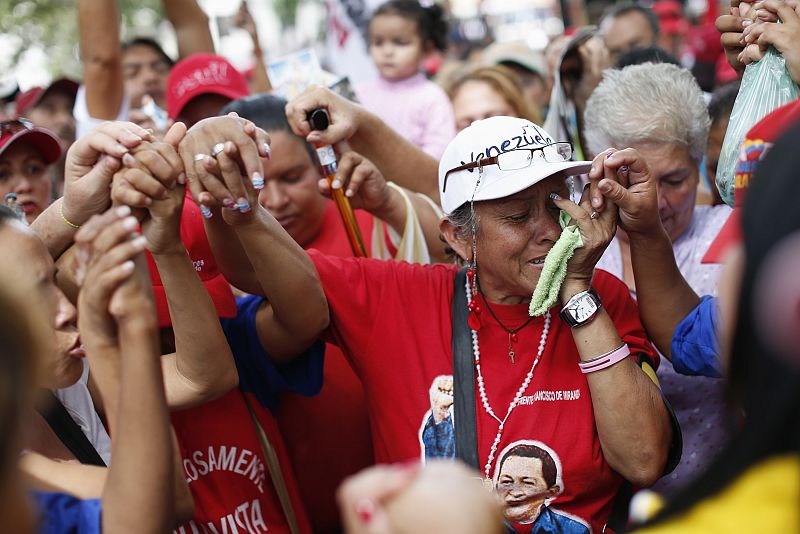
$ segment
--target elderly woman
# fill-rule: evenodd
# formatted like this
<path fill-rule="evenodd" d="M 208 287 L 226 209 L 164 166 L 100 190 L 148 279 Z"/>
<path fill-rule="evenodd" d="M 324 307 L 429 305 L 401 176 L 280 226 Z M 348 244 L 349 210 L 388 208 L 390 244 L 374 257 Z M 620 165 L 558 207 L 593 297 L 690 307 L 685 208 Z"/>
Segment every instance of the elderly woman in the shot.
<path fill-rule="evenodd" d="M 17 119 L 0 123 L 0 199 L 11 193 L 16 195 L 16 203 L 22 209 L 28 222 L 32 222 L 51 202 L 51 185 L 49 166 L 58 161 L 62 153 L 61 145 L 56 137 L 50 131 L 40 128 L 36 128 L 27 119 Z"/>
<path fill-rule="evenodd" d="M 482 66 L 467 70 L 457 75 L 448 83 L 447 93 L 452 101 L 457 130 L 461 131 L 474 121 L 495 116 L 511 116 L 526 119 L 537 124 L 541 123 L 540 110 L 534 108 L 524 97 L 522 84 L 517 74 L 507 67 L 496 65 L 494 66 Z"/>
<path fill-rule="evenodd" d="M 426 266 L 358 258 L 337 258 L 310 251 L 328 298 L 332 323 L 324 337 L 341 347 L 364 385 L 378 463 L 457 456 L 473 460 L 489 488 L 497 486 L 501 459 L 516 445 L 533 444 L 549 451 L 561 477 L 547 507 L 561 516 L 572 518 L 586 530 L 601 531 L 609 519 L 614 500 L 625 479 L 637 485 L 650 485 L 664 472 L 673 431 L 668 413 L 657 387 L 636 364 L 654 356 L 626 287 L 615 278 L 593 269 L 615 230 L 616 214 L 610 209 L 594 215 L 586 198 L 579 206 L 570 201 L 565 176 L 588 171 L 589 163 L 569 161 L 572 150 L 529 121 L 504 116 L 478 121 L 458 134 L 446 149 L 439 170 L 439 189 L 446 218 L 439 224 L 446 242 L 470 267 L 465 271 L 449 265 Z M 528 316 L 528 301 L 538 282 L 545 257 L 560 236 L 559 215 L 563 209 L 575 220 L 583 242 L 569 261 L 556 303 L 541 316 Z M 513 522 L 526 532 L 536 528 L 537 516 L 513 514 Z M 612 156 L 595 161 L 613 174 L 620 164 Z M 203 193 L 221 205 L 226 195 L 211 188 Z M 463 349 L 453 350 L 454 333 L 459 344 Z"/>
<path fill-rule="evenodd" d="M 701 264 L 701 259 L 731 211 L 725 206 L 695 206 L 702 157 L 704 156 L 710 121 L 702 93 L 690 72 L 675 65 L 649 63 L 606 72 L 603 80 L 589 99 L 585 116 L 586 136 L 591 152 L 597 153 L 609 146 L 630 146 L 636 148 L 649 164 L 657 181 L 659 215 L 673 246 L 675 259 L 685 279 L 698 294 L 716 294 L 720 266 Z M 721 381 L 712 378 L 679 376 L 668 362 L 659 368 L 659 375 L 664 391 L 674 408 L 684 434 L 683 460 L 676 470 L 656 486 L 661 491 L 671 493 L 692 480 L 723 447 L 726 435 Z M 629 242 L 626 234 L 620 230 L 597 266 L 621 278 L 635 294 Z"/>

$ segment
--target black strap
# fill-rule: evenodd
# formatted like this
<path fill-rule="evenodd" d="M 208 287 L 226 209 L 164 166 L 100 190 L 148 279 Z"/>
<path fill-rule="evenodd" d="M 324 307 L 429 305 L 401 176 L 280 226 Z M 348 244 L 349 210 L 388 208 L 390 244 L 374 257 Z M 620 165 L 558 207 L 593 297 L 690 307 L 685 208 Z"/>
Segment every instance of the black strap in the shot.
<path fill-rule="evenodd" d="M 105 463 L 97 451 L 60 401 L 51 391 L 46 390 L 50 397 L 46 407 L 36 408 L 59 439 L 65 445 L 81 464 L 105 467 Z"/>
<path fill-rule="evenodd" d="M 456 275 L 454 285 L 454 294 L 452 302 L 452 340 L 453 362 L 454 398 L 454 429 L 455 435 L 456 457 L 470 466 L 480 470 L 478 459 L 475 396 L 475 373 L 473 361 L 472 342 L 471 334 L 467 323 L 468 313 L 465 290 L 466 278 L 466 268 L 462 268 Z"/>

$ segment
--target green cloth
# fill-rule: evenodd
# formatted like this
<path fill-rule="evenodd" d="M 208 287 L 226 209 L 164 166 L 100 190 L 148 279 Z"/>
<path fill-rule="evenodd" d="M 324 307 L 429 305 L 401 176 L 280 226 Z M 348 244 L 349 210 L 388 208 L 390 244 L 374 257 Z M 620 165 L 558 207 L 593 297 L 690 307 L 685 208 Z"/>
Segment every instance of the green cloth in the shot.
<path fill-rule="evenodd" d="M 567 271 L 567 264 L 576 249 L 583 246 L 579 228 L 575 225 L 567 226 L 571 219 L 565 211 L 561 210 L 559 218 L 559 222 L 562 228 L 562 234 L 546 256 L 542 272 L 531 299 L 529 310 L 529 316 L 540 316 L 545 314 L 556 302 L 559 296 L 560 289 Z"/>

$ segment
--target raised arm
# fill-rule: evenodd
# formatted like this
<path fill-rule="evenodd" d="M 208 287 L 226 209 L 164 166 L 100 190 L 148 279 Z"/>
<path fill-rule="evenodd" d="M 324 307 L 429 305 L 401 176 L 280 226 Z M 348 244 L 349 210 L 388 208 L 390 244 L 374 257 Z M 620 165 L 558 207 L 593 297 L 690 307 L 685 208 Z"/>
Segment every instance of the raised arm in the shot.
<path fill-rule="evenodd" d="M 114 438 L 112 445 L 113 463 L 108 472 L 102 495 L 104 532 L 166 532 L 174 519 L 173 500 L 163 497 L 173 492 L 174 477 L 171 434 L 161 371 L 158 331 L 149 279 L 142 254 L 145 246 L 144 239 L 135 237 L 136 221 L 129 217 L 130 209 L 117 208 L 89 222 L 76 237 L 86 262 L 84 288 L 79 298 L 79 326 L 92 370 L 104 397 L 110 431 Z M 107 388 L 117 380 L 120 385 L 116 392 Z"/>
<path fill-rule="evenodd" d="M 165 16 L 172 25 L 175 31 L 178 44 L 178 50 L 180 57 L 186 57 L 192 54 L 201 53 L 215 53 L 214 45 L 210 31 L 208 17 L 195 0 L 162 0 Z"/>
<path fill-rule="evenodd" d="M 72 144 L 66 156 L 64 196 L 52 204 L 32 223 L 31 227 L 45 244 L 52 257 L 57 258 L 69 247 L 73 240 L 77 229 L 94 215 L 104 212 L 110 204 L 110 186 L 113 175 L 120 167 L 122 157 L 145 139 L 150 139 L 150 134 L 139 126 L 126 122 L 110 122 L 103 124 Z"/>
<path fill-rule="evenodd" d="M 676 327 L 701 300 L 681 274 L 675 261 L 672 245 L 659 217 L 656 179 L 650 172 L 645 162 L 637 160 L 634 151 L 624 150 L 614 154 L 614 159 L 629 168 L 623 176 L 628 182 L 624 185 L 613 179 L 605 179 L 599 168 L 590 172 L 590 179 L 598 181 L 598 191 L 619 208 L 620 226 L 627 232 L 630 242 L 632 266 L 636 285 L 640 316 L 650 338 L 665 357 L 671 358 L 671 343 Z"/>
<path fill-rule="evenodd" d="M 91 117 L 103 120 L 110 120 L 116 118 L 122 105 L 124 92 L 124 83 L 121 62 L 122 55 L 120 44 L 120 17 L 116 0 L 78 0 L 78 23 L 80 55 L 83 66 L 83 83 L 85 87 L 87 108 Z"/>
<path fill-rule="evenodd" d="M 238 376 L 230 348 L 221 327 L 215 306 L 197 274 L 180 235 L 181 224 L 202 224 L 196 210 L 183 210 L 185 191 L 183 180 L 183 164 L 174 148 L 183 136 L 186 128 L 178 122 L 167 134 L 166 142 L 148 143 L 139 147 L 133 156 L 124 158 L 126 168 L 115 175 L 114 202 L 132 202 L 136 207 L 148 203 L 147 214 L 142 222 L 142 231 L 159 273 L 166 295 L 175 341 L 175 352 L 162 357 L 163 368 L 168 402 L 171 409 L 180 409 L 206 402 L 222 395 L 238 384 Z M 138 194 L 141 198 L 130 198 L 130 194 Z M 123 182 L 130 187 L 122 187 Z"/>
<path fill-rule="evenodd" d="M 672 434 L 670 417 L 657 386 L 629 356 L 615 364 L 586 374 L 591 395 L 596 424 L 604 455 L 610 466 L 636 486 L 649 486 L 662 476 L 668 457 Z M 553 198 L 555 205 L 570 214 L 580 230 L 584 246 L 577 249 L 567 266 L 567 273 L 559 294 L 563 306 L 574 296 L 590 288 L 594 267 L 616 231 L 617 209 L 609 205 L 597 216 L 593 218 L 588 187 L 578 206 L 568 199 Z M 602 308 L 590 323 L 571 329 L 582 363 L 616 351 L 624 344 L 611 316 Z M 605 176 L 615 176 L 618 168 L 624 164 L 630 165 L 633 172 L 637 172 L 639 163 L 628 162 L 615 153 L 611 159 L 604 153 L 595 159 L 593 166 L 602 169 Z M 635 307 L 631 306 L 627 313 L 635 313 Z"/>
<path fill-rule="evenodd" d="M 226 141 L 224 150 L 213 160 L 205 160 L 207 170 L 224 178 L 225 183 L 231 184 L 238 178 L 247 206 L 243 207 L 240 199 L 238 209 L 223 209 L 222 217 L 233 229 L 253 269 L 261 290 L 260 294 L 266 297 L 267 303 L 259 312 L 256 320 L 261 345 L 276 362 L 287 362 L 301 353 L 317 340 L 329 323 L 329 313 L 326 298 L 314 266 L 307 254 L 269 213 L 257 202 L 257 192 L 249 179 L 241 174 L 240 157 L 236 144 Z"/>
<path fill-rule="evenodd" d="M 406 140 L 375 116 L 362 107 L 349 101 L 322 87 L 316 87 L 306 91 L 287 105 L 286 114 L 293 131 L 313 143 L 333 144 L 342 141 L 347 140 L 354 149 L 372 161 L 384 175 L 390 177 L 392 181 L 412 191 L 423 193 L 439 205 L 438 176 L 438 162 L 433 158 Z M 324 131 L 313 131 L 306 117 L 309 112 L 319 108 L 327 109 L 330 119 L 330 127 Z"/>

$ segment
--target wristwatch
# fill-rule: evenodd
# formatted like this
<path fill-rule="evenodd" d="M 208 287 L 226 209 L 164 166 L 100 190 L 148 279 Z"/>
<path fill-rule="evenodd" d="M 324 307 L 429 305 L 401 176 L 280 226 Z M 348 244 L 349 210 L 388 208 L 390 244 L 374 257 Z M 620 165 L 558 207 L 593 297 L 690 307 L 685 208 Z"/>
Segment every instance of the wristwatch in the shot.
<path fill-rule="evenodd" d="M 587 290 L 580 292 L 571 297 L 561 310 L 560 316 L 569 326 L 573 328 L 582 326 L 591 322 L 602 308 L 602 303 L 597 293 L 592 287 Z"/>

